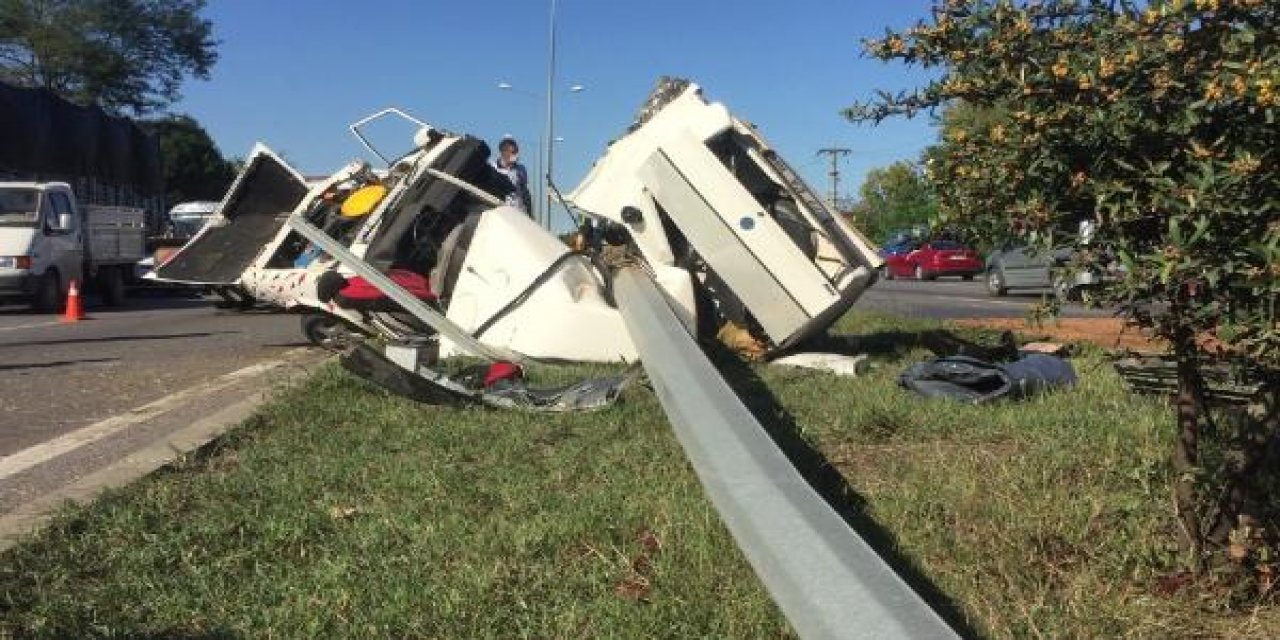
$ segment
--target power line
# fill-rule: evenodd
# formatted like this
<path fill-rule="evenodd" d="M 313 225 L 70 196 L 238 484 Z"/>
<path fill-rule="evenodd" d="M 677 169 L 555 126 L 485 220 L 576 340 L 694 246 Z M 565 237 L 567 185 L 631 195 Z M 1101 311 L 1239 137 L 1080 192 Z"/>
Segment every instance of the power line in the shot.
<path fill-rule="evenodd" d="M 840 170 L 839 169 L 839 159 L 852 153 L 851 149 L 843 147 L 830 147 L 817 150 L 818 156 L 826 155 L 830 157 L 831 168 L 828 174 L 831 179 L 830 205 L 833 211 L 838 211 L 839 185 Z"/>

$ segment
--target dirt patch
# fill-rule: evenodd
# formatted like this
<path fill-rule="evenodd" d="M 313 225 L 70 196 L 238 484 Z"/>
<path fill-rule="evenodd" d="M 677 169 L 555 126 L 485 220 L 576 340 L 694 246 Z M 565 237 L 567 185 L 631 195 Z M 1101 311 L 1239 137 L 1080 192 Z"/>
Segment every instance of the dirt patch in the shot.
<path fill-rule="evenodd" d="M 1108 349 L 1123 349 L 1139 351 L 1165 351 L 1165 342 L 1153 339 L 1131 326 L 1126 326 L 1123 320 L 1116 318 L 1064 318 L 1035 327 L 1029 325 L 1023 318 L 976 318 L 955 320 L 961 326 L 1013 331 L 1024 339 L 1046 340 L 1057 342 L 1090 342 Z"/>

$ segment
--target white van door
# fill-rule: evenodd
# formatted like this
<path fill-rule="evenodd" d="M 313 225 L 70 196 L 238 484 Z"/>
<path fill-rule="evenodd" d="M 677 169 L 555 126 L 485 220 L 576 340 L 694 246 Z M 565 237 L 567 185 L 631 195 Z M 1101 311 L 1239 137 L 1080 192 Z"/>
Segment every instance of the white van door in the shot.
<path fill-rule="evenodd" d="M 43 247 L 41 253 L 47 252 L 49 263 L 59 271 L 61 289 L 64 293 L 68 291 L 73 280 L 83 285 L 84 275 L 83 271 L 84 253 L 82 238 L 83 230 L 83 222 L 77 214 L 68 194 L 61 191 L 49 191 L 44 194 L 42 206 L 43 219 L 42 223 Z"/>

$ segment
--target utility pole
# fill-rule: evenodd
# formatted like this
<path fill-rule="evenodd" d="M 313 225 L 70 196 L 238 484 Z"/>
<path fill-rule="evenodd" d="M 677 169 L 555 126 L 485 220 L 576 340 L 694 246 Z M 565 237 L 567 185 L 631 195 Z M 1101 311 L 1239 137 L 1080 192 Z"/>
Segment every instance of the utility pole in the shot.
<path fill-rule="evenodd" d="M 545 199 L 543 207 L 542 225 L 548 230 L 552 229 L 553 187 L 554 127 L 554 95 L 556 52 L 556 24 L 557 0 L 551 0 L 549 13 L 546 106 L 546 121 L 544 137 L 544 187 Z"/>
<path fill-rule="evenodd" d="M 839 159 L 852 153 L 852 149 L 841 147 L 831 147 L 818 150 L 817 155 L 830 155 L 831 167 L 829 174 L 831 181 L 830 204 L 833 213 L 838 213 L 838 198 L 839 178 L 840 174 L 839 167 Z"/>

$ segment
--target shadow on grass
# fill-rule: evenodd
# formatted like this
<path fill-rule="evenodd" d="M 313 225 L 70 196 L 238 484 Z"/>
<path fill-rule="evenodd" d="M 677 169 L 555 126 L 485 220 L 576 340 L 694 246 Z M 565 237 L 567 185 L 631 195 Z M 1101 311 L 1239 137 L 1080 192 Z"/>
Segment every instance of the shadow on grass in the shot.
<path fill-rule="evenodd" d="M 118 636 L 111 636 L 129 640 L 238 640 L 244 636 L 228 630 L 221 629 L 217 630 L 196 632 L 178 629 L 144 633 L 128 632 Z"/>
<path fill-rule="evenodd" d="M 932 329 L 915 331 L 892 330 L 850 335 L 820 335 L 801 344 L 788 352 L 818 352 L 851 355 L 864 354 L 875 357 L 901 357 L 916 349 L 926 348 L 939 356 L 967 356 L 994 362 L 1012 360 L 1018 358 L 1018 346 L 1013 333 L 1008 331 L 1001 333 L 997 344 L 983 344 L 947 330 Z M 990 332 L 977 332 L 973 335 L 991 335 Z"/>
<path fill-rule="evenodd" d="M 843 476 L 822 453 L 804 439 L 794 418 L 752 368 L 731 351 L 717 343 L 705 345 L 709 357 L 728 383 L 807 482 L 842 518 L 855 531 L 960 635 L 967 638 L 979 638 L 979 634 L 967 621 L 962 608 L 917 567 L 914 561 L 898 551 L 894 534 L 880 525 L 865 513 L 866 500 L 851 487 Z M 892 347 L 892 339 L 902 339 L 909 346 L 901 347 L 907 350 L 923 343 L 909 341 L 929 332 L 905 333 L 890 332 L 856 339 L 856 353 L 895 353 L 898 349 Z"/>

